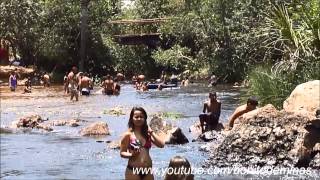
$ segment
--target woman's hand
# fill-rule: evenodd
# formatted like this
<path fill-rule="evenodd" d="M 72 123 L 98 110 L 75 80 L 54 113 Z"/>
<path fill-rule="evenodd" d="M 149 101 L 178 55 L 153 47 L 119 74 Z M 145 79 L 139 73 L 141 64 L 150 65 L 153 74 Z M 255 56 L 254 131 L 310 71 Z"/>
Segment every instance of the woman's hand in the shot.
<path fill-rule="evenodd" d="M 149 126 L 148 128 L 148 133 L 151 138 L 152 142 L 158 147 L 163 148 L 165 143 L 164 142 L 159 136 L 155 133 L 154 132 Z"/>
<path fill-rule="evenodd" d="M 130 151 L 132 155 L 132 157 L 134 157 L 138 155 L 139 155 L 139 154 L 141 150 L 141 148 L 135 148 Z"/>

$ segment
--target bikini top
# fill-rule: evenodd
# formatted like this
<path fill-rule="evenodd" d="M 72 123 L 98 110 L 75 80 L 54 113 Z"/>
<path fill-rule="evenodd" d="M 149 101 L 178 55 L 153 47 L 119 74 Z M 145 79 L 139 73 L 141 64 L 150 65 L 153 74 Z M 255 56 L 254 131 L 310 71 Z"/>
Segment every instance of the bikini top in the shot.
<path fill-rule="evenodd" d="M 149 136 L 146 141 L 144 145 L 142 146 L 142 144 L 136 137 L 132 136 L 130 136 L 130 146 L 134 148 L 134 147 L 143 147 L 147 149 L 150 149 L 152 145 L 151 137 Z"/>

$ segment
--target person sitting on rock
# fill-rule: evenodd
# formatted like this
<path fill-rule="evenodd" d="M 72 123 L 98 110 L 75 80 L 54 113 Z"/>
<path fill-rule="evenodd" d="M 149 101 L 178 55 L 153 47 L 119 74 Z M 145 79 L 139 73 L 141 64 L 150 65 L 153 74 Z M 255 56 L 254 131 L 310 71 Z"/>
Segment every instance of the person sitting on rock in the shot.
<path fill-rule="evenodd" d="M 129 159 L 125 173 L 125 179 L 128 180 L 134 179 L 137 180 L 150 179 L 154 179 L 152 172 L 138 172 L 135 170 L 143 169 L 147 171 L 152 168 L 152 161 L 149 153 L 152 143 L 158 147 L 163 148 L 165 143 L 147 124 L 147 114 L 145 110 L 141 107 L 134 107 L 131 111 L 128 124 L 129 129 L 124 134 L 121 140 L 120 147 L 120 157 Z"/>
<path fill-rule="evenodd" d="M 191 166 L 189 162 L 186 158 L 180 156 L 176 156 L 171 159 L 165 176 L 164 180 L 193 180 L 194 178 L 194 174 L 193 176 Z"/>
<path fill-rule="evenodd" d="M 221 110 L 221 102 L 217 100 L 217 96 L 215 92 L 211 93 L 209 93 L 209 100 L 205 102 L 204 103 L 203 109 L 203 113 L 199 115 L 200 124 L 202 132 L 203 134 L 205 131 L 205 129 L 209 129 L 211 130 L 215 128 L 218 124 L 219 119 Z"/>
<path fill-rule="evenodd" d="M 236 109 L 235 111 L 231 116 L 229 120 L 229 129 L 233 129 L 232 128 L 236 119 L 242 115 L 253 110 L 255 110 L 258 104 L 258 102 L 256 98 L 255 97 L 251 97 L 247 100 L 247 104 L 242 105 L 237 108 Z"/>

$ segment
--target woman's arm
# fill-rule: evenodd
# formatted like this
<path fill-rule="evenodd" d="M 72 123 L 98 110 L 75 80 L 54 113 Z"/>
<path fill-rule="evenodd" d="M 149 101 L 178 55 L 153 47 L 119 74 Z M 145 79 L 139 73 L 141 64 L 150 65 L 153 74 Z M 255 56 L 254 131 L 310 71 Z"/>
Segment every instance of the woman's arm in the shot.
<path fill-rule="evenodd" d="M 149 134 L 151 137 L 152 142 L 158 147 L 161 148 L 163 148 L 165 144 L 165 142 L 155 133 L 154 133 L 153 129 L 152 131 L 150 127 L 149 129 Z"/>
<path fill-rule="evenodd" d="M 126 132 L 121 140 L 120 149 L 120 156 L 123 158 L 130 158 L 135 156 L 140 153 L 140 149 L 137 149 L 131 151 L 133 152 L 129 152 L 128 148 L 130 144 L 130 135 L 132 135 L 128 132 Z"/>
<path fill-rule="evenodd" d="M 128 133 L 125 133 L 121 140 L 120 147 L 120 156 L 123 158 L 128 158 L 132 157 L 132 152 L 131 154 L 128 150 L 128 148 L 130 141 L 130 133 L 126 132 Z"/>

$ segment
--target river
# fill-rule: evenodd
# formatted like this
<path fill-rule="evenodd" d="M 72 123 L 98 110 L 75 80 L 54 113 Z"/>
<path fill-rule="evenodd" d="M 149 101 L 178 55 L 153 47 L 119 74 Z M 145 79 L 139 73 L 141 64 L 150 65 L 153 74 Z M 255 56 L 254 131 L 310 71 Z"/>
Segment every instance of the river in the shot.
<path fill-rule="evenodd" d="M 8 91 L 8 87 L 1 87 L 1 127 L 10 125 L 12 121 L 16 120 L 20 117 L 33 114 L 37 114 L 46 119 L 54 120 L 78 118 L 89 121 L 106 121 L 112 134 L 101 139 L 106 140 L 119 140 L 123 132 L 127 131 L 127 124 L 130 110 L 134 106 L 141 106 L 145 108 L 149 116 L 155 113 L 164 112 L 172 112 L 182 114 L 181 118 L 176 119 L 172 118 L 166 120 L 179 127 L 180 127 L 190 142 L 184 145 L 167 145 L 162 149 L 153 147 L 150 151 L 154 168 L 164 168 L 168 166 L 170 158 L 179 155 L 186 157 L 190 161 L 192 168 L 200 168 L 209 155 L 205 152 L 199 151 L 199 147 L 205 144 L 204 142 L 191 142 L 197 137 L 192 137 L 188 130 L 191 125 L 198 120 L 198 116 L 202 109 L 202 104 L 208 97 L 208 92 L 216 91 L 219 99 L 222 103 L 221 122 L 226 123 L 228 118 L 239 103 L 240 90 L 229 86 L 218 86 L 210 89 L 203 84 L 193 84 L 186 88 L 166 89 L 162 91 L 136 92 L 132 85 L 122 85 L 120 96 L 106 96 L 99 93 L 93 94 L 88 97 L 81 96 L 79 102 L 71 102 L 68 97 L 64 95 L 62 86 L 54 86 L 49 88 L 35 87 L 31 94 L 21 94 L 22 90 L 18 88 L 18 92 L 12 93 Z M 120 157 L 118 150 L 108 148 L 105 143 L 97 143 L 98 138 L 80 136 L 78 132 L 83 126 L 75 127 L 61 126 L 55 126 L 52 132 L 33 131 L 24 133 L 6 134 L 1 134 L 1 179 L 29 179 L 33 180 L 66 179 L 100 179 L 123 179 L 127 160 Z M 115 116 L 104 112 L 115 107 L 121 107 L 126 115 Z M 214 179 L 209 175 L 202 175 L 196 174 L 194 179 Z M 160 174 L 154 179 L 163 179 Z"/>

